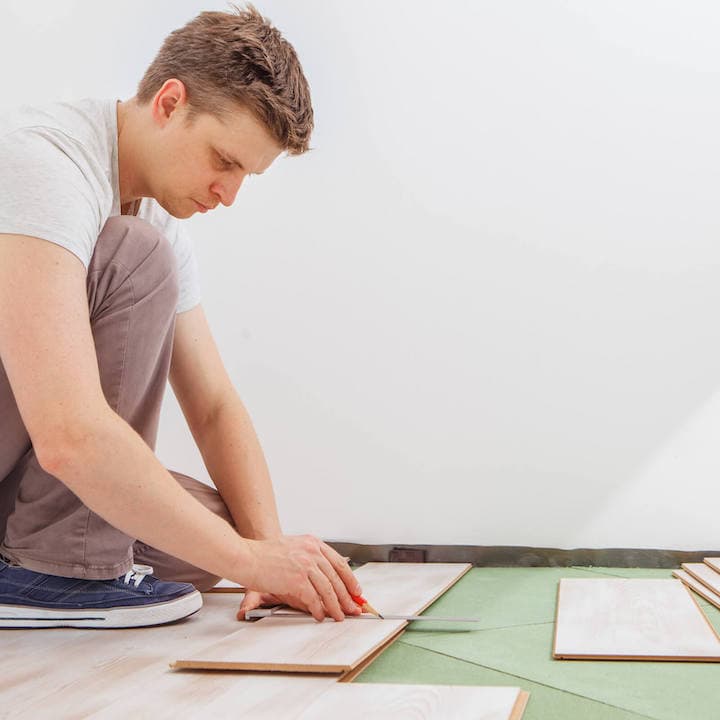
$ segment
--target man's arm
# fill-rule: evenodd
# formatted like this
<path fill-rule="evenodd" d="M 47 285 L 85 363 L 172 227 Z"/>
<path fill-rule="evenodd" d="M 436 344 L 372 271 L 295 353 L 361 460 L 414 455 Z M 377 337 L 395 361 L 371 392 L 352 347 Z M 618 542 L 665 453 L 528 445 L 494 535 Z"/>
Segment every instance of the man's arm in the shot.
<path fill-rule="evenodd" d="M 217 574 L 227 572 L 238 577 L 249 564 L 249 549 L 229 525 L 184 491 L 158 460 L 140 436 L 108 405 L 102 390 L 89 317 L 85 270 L 79 259 L 66 249 L 41 238 L 0 234 L 0 357 L 41 467 L 58 478 L 92 510 L 125 533 Z M 186 537 L 189 526 L 208 539 L 202 547 Z"/>
<path fill-rule="evenodd" d="M 170 382 L 211 477 L 228 507 L 240 534 L 248 538 L 267 539 L 279 537 L 282 533 L 279 522 L 273 489 L 264 455 L 249 416 L 226 371 L 201 305 L 177 316 L 170 373 Z"/>
<path fill-rule="evenodd" d="M 0 357 L 40 465 L 69 487 L 85 505 L 123 532 L 213 573 L 261 590 L 288 595 L 298 605 L 308 608 L 319 621 L 328 614 L 340 620 L 353 605 L 346 588 L 359 593 L 353 574 L 332 549 L 310 536 L 259 541 L 243 539 L 229 524 L 199 503 L 177 483 L 134 429 L 110 408 L 102 392 L 88 309 L 85 269 L 79 259 L 64 248 L 42 239 L 20 235 L 0 234 Z"/>

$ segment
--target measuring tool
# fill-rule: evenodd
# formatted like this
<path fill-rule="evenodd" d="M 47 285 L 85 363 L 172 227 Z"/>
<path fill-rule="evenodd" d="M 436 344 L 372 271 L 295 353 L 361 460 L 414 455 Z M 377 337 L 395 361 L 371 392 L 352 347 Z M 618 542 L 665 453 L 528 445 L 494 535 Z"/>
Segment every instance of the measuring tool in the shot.
<path fill-rule="evenodd" d="M 379 620 L 383 619 L 394 620 L 417 621 L 454 622 L 482 622 L 481 618 L 453 617 L 411 615 L 394 615 L 384 614 L 382 618 L 372 614 L 365 614 L 357 616 L 346 616 L 346 619 L 365 620 Z M 285 618 L 301 618 L 310 616 L 303 613 L 290 611 L 284 606 L 278 606 L 271 608 L 260 608 L 248 611 L 245 616 L 248 620 L 268 617 Z"/>

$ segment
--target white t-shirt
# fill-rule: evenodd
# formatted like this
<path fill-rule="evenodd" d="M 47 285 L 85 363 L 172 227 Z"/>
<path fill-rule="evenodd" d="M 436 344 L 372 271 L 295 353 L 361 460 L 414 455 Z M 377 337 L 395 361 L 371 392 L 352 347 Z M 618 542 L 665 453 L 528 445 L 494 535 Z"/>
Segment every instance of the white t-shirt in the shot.
<path fill-rule="evenodd" d="M 87 271 L 99 235 L 108 218 L 121 214 L 118 167 L 118 142 L 116 101 L 87 99 L 71 103 L 59 102 L 39 107 L 27 105 L 0 117 L 0 233 L 22 234 L 42 238 L 67 248 L 82 261 Z M 180 293 L 176 313 L 188 310 L 200 302 L 198 270 L 191 240 L 180 222 L 169 214 L 152 198 L 143 198 L 137 215 L 162 232 L 173 248 L 177 260 Z"/>

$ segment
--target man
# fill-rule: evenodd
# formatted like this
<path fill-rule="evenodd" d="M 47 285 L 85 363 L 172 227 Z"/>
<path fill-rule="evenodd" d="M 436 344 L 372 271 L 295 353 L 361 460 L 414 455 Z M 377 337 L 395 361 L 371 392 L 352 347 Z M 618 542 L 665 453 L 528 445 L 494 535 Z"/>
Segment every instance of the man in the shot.
<path fill-rule="evenodd" d="M 237 617 L 265 602 L 284 602 L 310 612 L 318 620 L 361 612 L 350 596 L 362 592 L 345 559 L 312 536 L 292 537 L 282 535 L 266 463 L 248 415 L 223 366 L 200 304 L 192 247 L 177 220 L 233 202 L 245 177 L 263 173 L 283 151 L 295 156 L 307 150 L 314 120 L 308 86 L 292 46 L 251 6 L 233 13 L 205 12 L 169 36 L 139 85 L 137 96 L 125 102 L 88 100 L 19 109 L 0 123 L 0 540 L 0 626 L 68 626 L 121 627 L 164 623 L 194 613 L 202 603 L 200 594 L 223 576 L 249 587 Z M 218 492 L 180 473 L 167 471 L 154 455 L 159 410 L 168 376 Z"/>

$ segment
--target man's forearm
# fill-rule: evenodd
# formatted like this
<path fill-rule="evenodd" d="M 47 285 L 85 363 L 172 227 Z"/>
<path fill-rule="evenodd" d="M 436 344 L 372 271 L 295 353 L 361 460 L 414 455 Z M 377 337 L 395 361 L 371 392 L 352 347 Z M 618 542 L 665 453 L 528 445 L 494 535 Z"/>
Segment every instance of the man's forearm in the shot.
<path fill-rule="evenodd" d="M 86 431 L 76 430 L 77 438 L 65 444 L 61 451 L 38 455 L 43 467 L 62 481 L 92 510 L 121 531 L 163 551 L 213 573 L 244 584 L 253 581 L 251 556 L 248 542 L 242 539 L 229 524 L 206 508 L 179 485 L 139 435 L 122 419 L 108 408 L 93 423 Z"/>
<path fill-rule="evenodd" d="M 251 420 L 239 396 L 234 391 L 195 438 L 210 476 L 228 507 L 239 532 L 242 536 L 257 539 L 267 539 L 280 536 L 282 532 L 280 527 L 274 493 L 266 461 Z"/>

